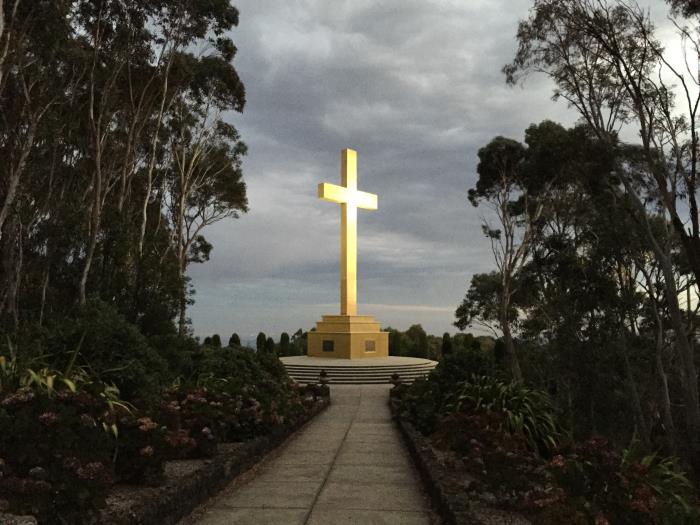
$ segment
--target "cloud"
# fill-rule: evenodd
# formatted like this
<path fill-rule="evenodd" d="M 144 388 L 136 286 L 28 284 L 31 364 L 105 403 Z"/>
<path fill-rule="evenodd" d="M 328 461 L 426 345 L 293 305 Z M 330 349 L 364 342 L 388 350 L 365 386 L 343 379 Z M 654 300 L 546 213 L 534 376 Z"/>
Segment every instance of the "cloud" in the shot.
<path fill-rule="evenodd" d="M 251 211 L 240 219 L 221 222 L 204 233 L 214 245 L 211 262 L 190 269 L 198 295 L 190 312 L 197 334 L 236 330 L 250 334 L 262 329 L 274 333 L 311 327 L 322 313 L 316 305 L 337 303 L 339 207 L 315 198 L 317 182 L 339 182 L 340 149 L 350 147 L 358 150 L 359 188 L 379 195 L 379 211 L 359 213 L 359 309 L 375 304 L 381 323 L 405 328 L 420 321 L 433 334 L 452 330 L 453 311 L 462 298 L 472 274 L 492 269 L 489 245 L 481 234 L 479 212 L 466 201 L 466 192 L 475 183 L 476 151 L 497 134 L 521 139 L 528 124 L 548 118 L 571 124 L 576 116 L 563 105 L 550 102 L 551 85 L 545 78 L 533 78 L 525 88 L 508 88 L 499 69 L 514 55 L 517 20 L 527 15 L 530 0 L 457 1 L 453 0 L 367 0 L 270 2 L 258 0 L 238 0 L 242 22 L 233 35 L 239 49 L 235 64 L 247 87 L 248 104 L 244 113 L 230 116 L 250 148 L 244 166 Z M 430 310 L 410 307 L 425 304 Z"/>

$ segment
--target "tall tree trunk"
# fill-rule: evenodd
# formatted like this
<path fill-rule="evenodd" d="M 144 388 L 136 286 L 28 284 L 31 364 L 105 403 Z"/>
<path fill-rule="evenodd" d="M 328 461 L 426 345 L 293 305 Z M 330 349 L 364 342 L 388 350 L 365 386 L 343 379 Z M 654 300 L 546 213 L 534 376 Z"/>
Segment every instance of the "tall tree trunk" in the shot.
<path fill-rule="evenodd" d="M 13 215 L 4 225 L 4 234 L 2 238 L 2 272 L 0 275 L 0 290 L 2 290 L 0 297 L 0 315 L 7 314 L 11 315 L 16 327 L 19 322 L 17 307 L 17 297 L 19 289 L 19 280 L 21 279 L 22 263 L 22 228 L 17 215 Z"/>
<path fill-rule="evenodd" d="M 510 308 L 511 292 L 509 268 L 505 267 L 502 270 L 502 291 L 500 313 L 500 324 L 504 342 L 506 357 L 513 382 L 520 383 L 523 381 L 522 373 L 511 332 L 508 312 Z"/>
<path fill-rule="evenodd" d="M 2 45 L 3 41 L 5 26 L 4 5 L 4 1 L 0 0 L 0 45 Z M 0 87 L 3 83 L 3 73 L 4 57 L 7 55 L 4 52 L 0 58 Z"/>
<path fill-rule="evenodd" d="M 177 232 L 178 262 L 178 275 L 181 287 L 180 294 L 179 312 L 178 331 L 180 336 L 184 336 L 186 332 L 186 308 L 187 286 L 185 274 L 187 253 L 186 248 L 184 216 L 185 212 L 186 194 L 185 175 L 181 172 L 180 191 L 177 213 L 178 213 L 176 224 Z"/>
<path fill-rule="evenodd" d="M 178 330 L 178 334 L 182 336 L 186 335 L 187 327 L 186 309 L 187 305 L 187 284 L 184 275 L 184 266 L 181 258 L 178 259 L 178 269 L 181 280 L 181 287 L 179 301 Z"/>
<path fill-rule="evenodd" d="M 629 392 L 630 402 L 638 435 L 641 435 L 641 440 L 645 447 L 649 446 L 650 433 L 644 415 L 642 408 L 641 401 L 628 354 L 628 347 L 626 338 L 623 334 L 621 338 L 621 342 L 625 374 L 627 377 L 627 387 Z"/>
<path fill-rule="evenodd" d="M 41 299 L 39 316 L 39 320 L 38 322 L 40 327 L 43 326 L 46 302 L 46 297 L 50 279 L 50 263 L 47 262 L 47 266 L 44 279 L 42 284 Z"/>
<path fill-rule="evenodd" d="M 79 285 L 79 304 L 83 307 L 86 303 L 86 295 L 87 282 L 96 249 L 98 232 L 101 222 L 102 207 L 101 204 L 102 184 L 101 171 L 98 166 L 95 172 L 93 186 L 93 200 L 91 212 L 89 238 L 87 250 Z M 101 162 L 98 155 L 96 163 Z"/>
<path fill-rule="evenodd" d="M 501 308 L 501 326 L 508 365 L 513 381 L 520 383 L 523 381 L 522 373 L 511 333 L 507 312 L 508 305 L 504 303 Z"/>
<path fill-rule="evenodd" d="M 691 346 L 686 333 L 686 328 L 678 301 L 678 294 L 675 284 L 671 262 L 664 254 L 659 262 L 664 276 L 666 297 L 673 330 L 676 337 L 676 345 L 681 359 L 683 376 L 683 389 L 686 407 L 688 434 L 693 451 L 700 451 L 700 400 L 698 394 L 698 388 L 697 371 Z"/>
<path fill-rule="evenodd" d="M 13 167 L 10 162 L 9 175 L 6 183 L 7 187 L 3 203 L 0 209 L 0 233 L 4 224 L 10 214 L 16 195 L 20 180 L 25 169 L 29 154 L 33 146 L 38 124 L 37 119 L 33 118 L 28 128 L 26 137 L 21 149 L 17 163 Z"/>
<path fill-rule="evenodd" d="M 659 396 L 661 408 L 661 415 L 665 429 L 665 435 L 668 445 L 669 453 L 674 454 L 677 449 L 677 441 L 675 425 L 672 412 L 670 395 L 668 385 L 668 379 L 663 362 L 664 336 L 664 328 L 662 319 L 657 304 L 655 286 L 648 272 L 640 265 L 643 274 L 649 290 L 649 299 L 654 317 L 656 327 L 655 344 L 655 368 L 659 381 Z"/>
<path fill-rule="evenodd" d="M 656 371 L 659 377 L 661 404 L 662 409 L 661 413 L 665 430 L 665 434 L 669 448 L 669 452 L 673 454 L 677 450 L 676 435 L 676 431 L 671 408 L 671 403 L 668 385 L 668 380 L 663 363 L 662 353 L 657 343 L 657 350 L 655 358 L 656 362 Z"/>
<path fill-rule="evenodd" d="M 681 359 L 682 381 L 682 390 L 684 397 L 689 442 L 694 455 L 700 454 L 700 399 L 698 393 L 698 386 L 697 371 L 691 346 L 686 333 L 686 328 L 678 298 L 678 292 L 675 282 L 675 277 L 671 260 L 659 244 L 652 230 L 646 210 L 630 181 L 623 175 L 621 179 L 644 224 L 644 233 L 662 272 L 664 284 L 664 295 L 667 302 L 671 324 L 675 336 L 678 353 Z"/>

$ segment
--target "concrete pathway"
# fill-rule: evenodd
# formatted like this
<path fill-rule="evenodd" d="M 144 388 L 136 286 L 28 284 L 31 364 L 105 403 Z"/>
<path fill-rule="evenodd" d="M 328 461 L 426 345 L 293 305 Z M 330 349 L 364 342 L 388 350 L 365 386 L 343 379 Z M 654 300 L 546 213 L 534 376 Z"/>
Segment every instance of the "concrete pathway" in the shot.
<path fill-rule="evenodd" d="M 418 476 L 391 420 L 388 405 L 389 385 L 346 386 L 336 385 L 331 387 L 332 405 L 303 429 L 278 454 L 262 463 L 250 481 L 240 486 L 232 485 L 182 523 L 208 525 L 238 524 L 243 525 L 300 525 L 305 524 L 324 525 L 347 524 L 426 525 L 439 523 L 431 511 Z"/>

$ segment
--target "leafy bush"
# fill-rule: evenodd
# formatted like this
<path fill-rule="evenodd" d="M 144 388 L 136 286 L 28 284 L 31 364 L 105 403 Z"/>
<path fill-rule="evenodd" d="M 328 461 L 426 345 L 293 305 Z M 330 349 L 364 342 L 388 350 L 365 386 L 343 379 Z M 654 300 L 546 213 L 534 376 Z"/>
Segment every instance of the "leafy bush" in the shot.
<path fill-rule="evenodd" d="M 58 516 L 67 523 L 82 523 L 90 520 L 91 511 L 102 506 L 113 479 L 111 464 L 112 438 L 103 425 L 103 416 L 111 410 L 112 393 L 99 383 L 86 383 L 77 388 L 71 383 L 61 382 L 55 383 L 50 379 L 42 384 L 36 382 L 13 391 L 5 391 L 0 398 L 0 475 L 0 499 L 7 500 L 10 512 L 34 514 L 41 521 L 54 522 Z"/>
<path fill-rule="evenodd" d="M 155 485 L 162 483 L 164 476 L 164 461 L 168 457 L 170 448 L 165 441 L 166 429 L 155 421 L 148 415 L 134 411 L 121 410 L 116 413 L 114 419 L 117 428 L 116 437 L 116 445 L 114 455 L 114 468 L 116 479 L 121 482 L 138 484 Z"/>
<path fill-rule="evenodd" d="M 482 349 L 477 345 L 470 347 L 459 347 L 449 354 L 444 357 L 433 372 L 435 379 L 447 385 L 455 385 L 464 381 L 475 375 L 494 375 L 496 371 L 496 367 L 493 352 Z"/>
<path fill-rule="evenodd" d="M 85 369 L 92 379 L 117 386 L 124 399 L 134 402 L 155 399 L 163 386 L 169 383 L 174 377 L 166 360 L 161 357 L 158 351 L 150 346 L 146 338 L 113 307 L 101 301 L 92 300 L 74 316 L 52 322 L 42 327 L 31 325 L 1 343 L 0 353 L 8 356 L 8 360 L 21 358 L 21 362 L 17 362 L 17 368 L 22 370 L 28 367 L 47 367 L 58 370 L 66 370 L 73 366 Z M 15 348 L 21 348 L 21 352 L 15 352 Z"/>
<path fill-rule="evenodd" d="M 411 421 L 424 435 L 432 434 L 437 428 L 443 416 L 443 407 L 445 396 L 440 384 L 431 377 L 424 379 L 419 379 L 409 386 L 401 384 L 392 390 L 392 396 L 398 399 L 401 416 Z"/>
<path fill-rule="evenodd" d="M 145 337 L 114 308 L 102 302 L 94 301 L 87 305 L 77 319 L 64 327 L 59 348 L 72 349 L 79 348 L 78 364 L 89 369 L 91 376 L 104 382 L 114 384 L 119 390 L 124 398 L 132 401 L 147 400 L 156 396 L 169 378 L 169 369 L 167 363 L 148 343 Z M 65 358 L 57 363 L 56 368 L 62 369 Z"/>
<path fill-rule="evenodd" d="M 557 420 L 554 406 L 546 393 L 515 383 L 509 383 L 488 375 L 469 375 L 469 358 L 463 356 L 458 360 L 445 359 L 427 379 L 393 388 L 392 396 L 399 404 L 400 413 L 431 439 L 433 446 L 441 450 L 444 461 L 453 467 L 454 482 L 460 484 L 459 477 L 467 472 L 471 481 L 469 490 L 478 493 L 488 490 L 500 505 L 525 511 L 537 525 L 687 525 L 700 523 L 697 501 L 691 485 L 674 460 L 645 452 L 636 441 L 626 451 L 616 451 L 604 437 L 597 436 L 574 446 Z"/>
<path fill-rule="evenodd" d="M 219 442 L 247 440 L 296 421 L 313 402 L 315 392 L 303 392 L 289 377 L 275 355 L 258 355 L 247 349 L 202 348 L 190 339 L 176 339 L 168 335 L 153 338 L 151 347 L 135 328 L 99 302 L 87 309 L 79 319 L 41 334 L 41 348 L 63 349 L 56 354 L 34 359 L 44 367 L 36 370 L 27 369 L 14 355 L 0 358 L 0 503 L 11 512 L 32 513 L 42 521 L 72 523 L 90 522 L 103 503 L 112 482 L 157 484 L 162 480 L 166 458 L 212 457 Z M 120 402 L 118 387 L 104 383 L 108 378 L 127 389 L 133 403 Z M 58 362 L 66 372 L 60 374 L 45 364 Z M 161 386 L 173 377 L 180 377 L 165 390 Z M 161 355 L 166 356 L 173 366 L 167 367 Z"/>
<path fill-rule="evenodd" d="M 556 483 L 564 490 L 566 497 L 562 499 L 568 507 L 596 522 L 625 525 L 664 524 L 695 524 L 700 520 L 697 508 L 691 505 L 694 489 L 673 458 L 666 458 L 644 452 L 636 441 L 621 454 L 613 449 L 605 437 L 595 436 L 574 447 L 570 454 L 555 456 L 547 466 Z"/>
<path fill-rule="evenodd" d="M 552 402 L 546 393 L 532 389 L 517 383 L 507 383 L 485 376 L 475 376 L 460 385 L 456 391 L 454 399 L 454 411 L 459 412 L 484 411 L 488 413 L 495 413 L 503 415 L 502 430 L 512 435 L 522 436 L 533 451 L 547 456 L 556 449 L 564 433 L 555 417 Z"/>
<path fill-rule="evenodd" d="M 305 411 L 298 388 L 287 374 L 283 365 L 274 354 L 259 353 L 243 348 L 235 349 L 225 348 L 223 349 L 207 349 L 199 365 L 199 373 L 197 383 L 214 391 L 224 392 L 233 397 L 253 398 L 260 406 L 262 420 L 257 432 L 262 433 L 281 423 L 293 422 Z"/>
<path fill-rule="evenodd" d="M 495 495 L 500 502 L 514 506 L 518 503 L 517 498 L 513 498 L 513 492 L 522 493 L 534 486 L 541 485 L 545 482 L 539 466 L 539 459 L 521 434 L 503 432 L 505 416 L 501 413 L 482 410 L 455 412 L 444 417 L 435 433 L 430 438 L 437 448 L 454 453 L 471 475 L 479 479 L 480 489 L 487 489 Z"/>

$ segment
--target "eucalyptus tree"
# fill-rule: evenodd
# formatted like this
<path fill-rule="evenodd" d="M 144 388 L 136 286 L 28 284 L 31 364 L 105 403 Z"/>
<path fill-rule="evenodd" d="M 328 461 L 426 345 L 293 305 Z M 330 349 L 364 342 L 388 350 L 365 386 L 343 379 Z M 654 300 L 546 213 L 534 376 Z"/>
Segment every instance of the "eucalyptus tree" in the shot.
<path fill-rule="evenodd" d="M 611 0 L 535 0 L 529 18 L 521 22 L 517 34 L 519 45 L 514 61 L 504 68 L 508 82 L 514 84 L 530 72 L 539 71 L 549 75 L 555 82 L 554 98 L 562 98 L 575 108 L 599 140 L 619 150 L 621 131 L 627 127 L 638 131 L 635 155 L 618 155 L 614 168 L 615 176 L 608 179 L 610 189 L 632 206 L 630 213 L 637 218 L 637 227 L 659 263 L 663 277 L 662 283 L 683 371 L 683 389 L 688 430 L 696 449 L 700 448 L 700 399 L 698 393 L 697 370 L 678 298 L 673 262 L 655 235 L 651 224 L 655 206 L 660 207 L 680 240 L 683 251 L 696 282 L 700 281 L 700 230 L 696 197 L 698 168 L 697 112 L 700 100 L 700 80 L 686 59 L 687 68 L 679 69 L 670 62 L 655 34 L 655 29 L 648 12 L 635 3 Z M 681 37 L 695 51 L 699 46 L 692 33 L 678 24 Z M 675 2 L 675 7 L 690 15 L 695 11 L 691 2 Z M 676 82 L 681 94 L 677 102 L 671 82 Z"/>
<path fill-rule="evenodd" d="M 481 227 L 490 242 L 499 282 L 493 291 L 497 292 L 497 311 L 490 315 L 498 320 L 498 328 L 502 334 L 509 368 L 514 381 L 522 381 L 522 374 L 513 339 L 512 324 L 516 316 L 513 307 L 513 298 L 519 288 L 519 274 L 529 257 L 535 225 L 544 209 L 544 201 L 537 198 L 537 193 L 543 190 L 541 183 L 544 179 L 527 171 L 527 147 L 514 140 L 496 136 L 488 145 L 479 150 L 478 178 L 475 187 L 469 191 L 469 200 L 474 207 L 486 202 L 497 222 L 493 225 L 486 216 Z M 457 312 L 457 326 L 462 329 L 479 317 L 487 321 L 489 316 L 469 315 L 469 303 L 476 299 L 478 289 L 472 280 L 472 286 L 463 304 Z"/>
<path fill-rule="evenodd" d="M 242 213 L 248 208 L 240 160 L 246 149 L 229 119 L 245 106 L 245 89 L 232 63 L 236 50 L 229 33 L 238 23 L 238 11 L 228 1 L 184 2 L 177 0 L 60 0 L 49 2 L 6 0 L 0 4 L 0 172 L 0 318 L 43 321 L 47 315 L 62 314 L 96 296 L 113 303 L 134 322 L 163 331 L 178 314 L 183 326 L 183 296 L 188 303 L 186 265 L 195 260 L 205 260 L 211 247 L 203 236 L 203 228 L 217 219 Z M 191 183 L 183 185 L 176 175 L 179 166 Z M 178 220 L 173 220 L 173 197 L 179 199 Z M 196 151 L 196 163 L 188 155 Z"/>

